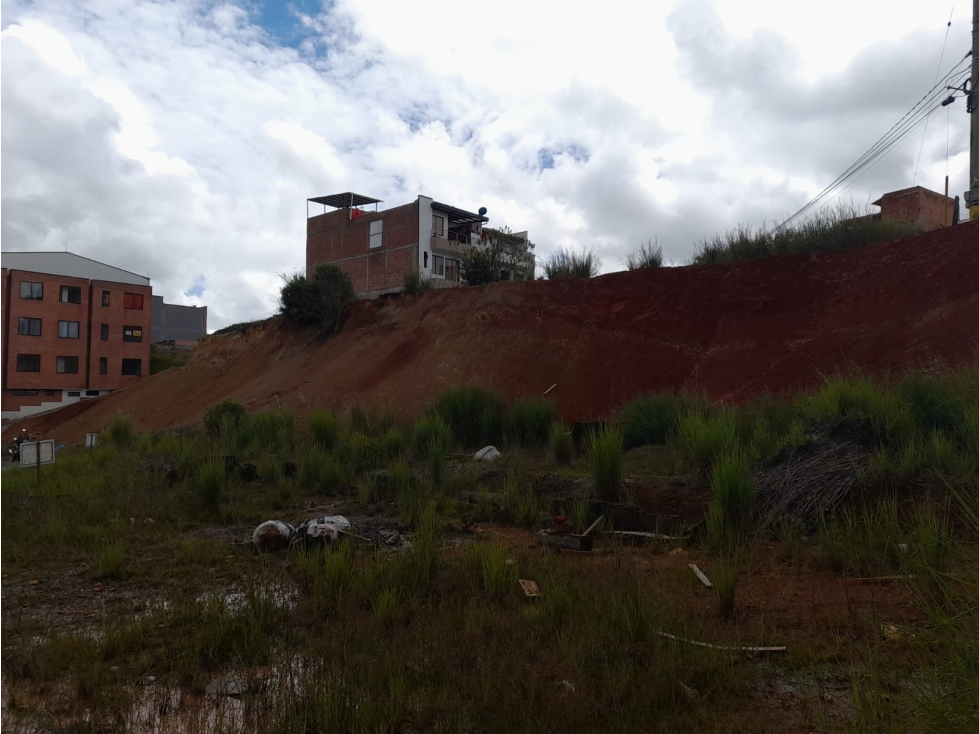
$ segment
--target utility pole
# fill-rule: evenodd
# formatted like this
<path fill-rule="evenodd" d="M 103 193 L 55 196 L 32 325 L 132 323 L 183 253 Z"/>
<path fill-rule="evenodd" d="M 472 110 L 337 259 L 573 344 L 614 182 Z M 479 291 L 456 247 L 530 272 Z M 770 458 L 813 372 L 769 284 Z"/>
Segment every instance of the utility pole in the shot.
<path fill-rule="evenodd" d="M 979 62 L 979 0 L 973 0 L 972 56 L 971 77 L 967 102 L 967 109 L 971 116 L 970 125 L 970 154 L 969 189 L 965 194 L 965 203 L 969 210 L 969 221 L 979 221 L 979 108 Z"/>

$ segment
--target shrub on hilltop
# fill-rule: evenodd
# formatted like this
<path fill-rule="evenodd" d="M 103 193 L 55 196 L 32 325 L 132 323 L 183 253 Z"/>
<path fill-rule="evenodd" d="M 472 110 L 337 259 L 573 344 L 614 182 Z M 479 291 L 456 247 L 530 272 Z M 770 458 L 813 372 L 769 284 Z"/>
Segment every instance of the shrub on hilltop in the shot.
<path fill-rule="evenodd" d="M 319 264 L 310 276 L 299 271 L 285 278 L 285 284 L 280 291 L 280 312 L 290 321 L 296 324 L 306 326 L 315 325 L 327 330 L 336 331 L 340 328 L 345 307 L 355 296 L 353 284 L 346 272 L 336 265 Z"/>

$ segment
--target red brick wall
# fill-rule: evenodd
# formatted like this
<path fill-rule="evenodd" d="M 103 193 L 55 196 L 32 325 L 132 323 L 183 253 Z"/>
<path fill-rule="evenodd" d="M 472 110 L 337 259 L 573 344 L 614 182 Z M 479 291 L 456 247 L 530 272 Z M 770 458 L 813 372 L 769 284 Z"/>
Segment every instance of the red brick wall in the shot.
<path fill-rule="evenodd" d="M 338 265 L 350 276 L 358 295 L 372 294 L 401 287 L 405 271 L 416 269 L 419 225 L 417 202 L 375 213 L 366 211 L 360 218 L 350 219 L 350 210 L 338 210 L 307 219 L 306 268 L 309 273 L 319 263 L 330 263 Z M 369 248 L 369 223 L 378 219 L 383 221 L 382 246 L 374 249 Z"/>
<path fill-rule="evenodd" d="M 91 344 L 89 359 L 89 389 L 108 390 L 121 388 L 149 375 L 150 346 L 150 333 L 152 315 L 152 287 L 100 281 L 92 281 Z M 123 358 L 141 360 L 141 376 L 129 376 L 121 374 Z M 123 326 L 142 326 L 142 342 L 123 342 Z M 143 294 L 143 310 L 137 310 L 124 308 L 126 293 Z M 99 375 L 99 357 L 107 357 L 108 375 Z M 102 323 L 109 324 L 109 339 L 106 343 L 100 340 Z M 109 307 L 103 307 L 101 298 L 103 290 L 109 290 Z"/>
<path fill-rule="evenodd" d="M 888 193 L 883 196 L 880 203 L 882 219 L 907 223 L 914 223 L 926 230 L 932 230 L 951 225 L 955 204 L 954 199 L 928 190 L 914 189 Z"/>
<path fill-rule="evenodd" d="M 142 359 L 142 377 L 149 373 L 150 326 L 152 302 L 152 287 L 112 283 L 3 269 L 2 277 L 3 329 L 3 411 L 17 410 L 21 405 L 37 404 L 35 397 L 10 396 L 9 389 L 35 389 L 41 391 L 40 401 L 61 399 L 44 395 L 43 390 L 112 390 L 129 384 L 141 378 L 121 375 L 122 357 Z M 20 281 L 42 282 L 44 286 L 43 300 L 20 299 Z M 42 334 L 38 337 L 17 334 L 19 317 L 40 318 Z M 17 372 L 17 354 L 40 354 L 40 372 Z M 61 375 L 55 370 L 58 356 L 78 357 L 78 373 Z M 144 341 L 140 343 L 123 343 L 122 338 L 123 325 L 144 326 Z M 58 321 L 79 322 L 79 338 L 73 339 L 58 337 Z M 143 294 L 144 307 L 143 311 L 125 310 L 123 297 L 126 292 Z M 81 304 L 60 302 L 61 285 L 78 287 L 81 292 Z M 109 342 L 100 342 L 100 327 L 103 322 L 111 325 Z M 108 358 L 108 375 L 99 376 L 99 359 L 102 355 Z M 101 308 L 102 289 L 110 290 L 110 307 Z"/>

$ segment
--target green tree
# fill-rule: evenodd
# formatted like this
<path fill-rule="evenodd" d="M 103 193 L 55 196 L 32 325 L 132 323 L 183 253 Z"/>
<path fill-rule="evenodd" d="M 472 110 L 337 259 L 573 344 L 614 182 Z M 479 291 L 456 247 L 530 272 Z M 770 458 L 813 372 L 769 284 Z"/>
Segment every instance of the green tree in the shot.
<path fill-rule="evenodd" d="M 342 318 L 346 305 L 355 298 L 353 285 L 348 275 L 340 267 L 333 265 L 321 264 L 316 266 L 311 277 L 299 271 L 285 278 L 285 284 L 280 291 L 280 311 L 289 321 L 301 325 L 319 325 L 325 330 L 338 331 L 342 323 Z"/>

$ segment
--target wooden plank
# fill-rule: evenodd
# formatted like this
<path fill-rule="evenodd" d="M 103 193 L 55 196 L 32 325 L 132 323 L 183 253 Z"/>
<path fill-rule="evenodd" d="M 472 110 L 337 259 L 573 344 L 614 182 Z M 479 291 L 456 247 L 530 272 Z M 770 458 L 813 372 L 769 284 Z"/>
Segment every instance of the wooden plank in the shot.
<path fill-rule="evenodd" d="M 527 598 L 537 598 L 541 596 L 539 588 L 535 581 L 531 580 L 519 579 L 519 583 L 524 593 Z"/>
<path fill-rule="evenodd" d="M 704 585 L 709 588 L 713 588 L 713 584 L 709 579 L 699 568 L 695 563 L 691 563 L 687 565 L 697 576 Z"/>
<path fill-rule="evenodd" d="M 661 631 L 657 631 L 656 635 L 676 641 L 701 647 L 706 648 L 725 651 L 742 652 L 786 652 L 786 646 L 724 646 L 692 640 Z"/>
<path fill-rule="evenodd" d="M 603 520 L 604 518 L 600 516 L 582 533 L 586 536 L 590 535 Z"/>
<path fill-rule="evenodd" d="M 546 390 L 543 394 L 545 396 L 548 394 L 557 387 L 557 383 L 554 383 L 553 385 Z"/>
<path fill-rule="evenodd" d="M 636 531 L 608 531 L 606 534 L 619 538 L 625 541 L 632 541 L 639 542 L 647 540 L 668 541 L 678 541 L 683 539 L 679 537 L 664 535 L 656 533 Z"/>

